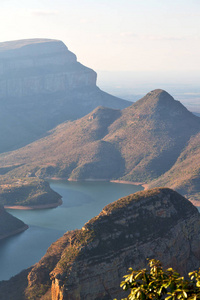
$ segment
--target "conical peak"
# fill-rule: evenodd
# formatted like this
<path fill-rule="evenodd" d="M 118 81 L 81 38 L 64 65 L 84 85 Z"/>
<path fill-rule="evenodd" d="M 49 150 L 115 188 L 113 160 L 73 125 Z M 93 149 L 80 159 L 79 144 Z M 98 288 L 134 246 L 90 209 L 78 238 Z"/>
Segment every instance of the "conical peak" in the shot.
<path fill-rule="evenodd" d="M 173 98 L 170 94 L 165 91 L 161 89 L 156 89 L 148 93 L 141 99 L 132 105 L 139 109 L 153 109 L 153 112 L 157 106 L 158 109 L 159 107 L 163 109 L 167 108 L 168 109 L 176 109 L 180 108 L 180 106 L 185 109 L 183 105 L 178 101 Z"/>
<path fill-rule="evenodd" d="M 194 116 L 191 112 L 189 112 L 185 106 L 180 102 L 176 100 L 169 94 L 165 91 L 161 89 L 157 89 L 150 92 L 145 96 L 141 99 L 134 103 L 131 107 L 131 109 L 132 113 L 136 113 L 136 114 L 144 117 L 145 116 L 149 118 L 157 119 L 162 120 L 167 120 L 171 123 L 173 118 L 175 123 L 176 121 L 177 123 L 177 117 L 181 118 L 179 119 L 185 122 L 185 118 L 189 118 L 189 119 L 194 121 L 196 125 L 200 122 L 198 117 Z M 129 108 L 126 108 L 127 112 Z"/>
<path fill-rule="evenodd" d="M 156 89 L 152 91 L 147 94 L 144 98 L 154 99 L 154 101 L 175 101 L 173 97 L 168 93 L 164 90 L 160 89 Z"/>

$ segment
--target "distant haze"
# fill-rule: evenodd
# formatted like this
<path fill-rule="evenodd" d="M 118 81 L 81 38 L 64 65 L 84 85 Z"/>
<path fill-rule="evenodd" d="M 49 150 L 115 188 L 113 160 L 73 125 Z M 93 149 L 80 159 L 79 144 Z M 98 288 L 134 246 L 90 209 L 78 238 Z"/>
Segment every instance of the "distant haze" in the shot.
<path fill-rule="evenodd" d="M 100 70 L 115 71 L 119 70 L 126 71 L 161 71 L 165 72 L 179 70 L 187 75 L 186 70 L 191 71 L 200 71 L 200 16 L 200 0 L 170 0 L 166 1 L 154 0 L 95 0 L 77 0 L 69 1 L 59 0 L 55 1 L 43 0 L 42 1 L 36 0 L 2 0 L 0 14 L 0 42 L 12 40 L 35 38 L 48 38 L 62 40 L 72 52 L 76 53 L 78 60 L 85 65 L 95 70 L 102 69 Z"/>
<path fill-rule="evenodd" d="M 182 102 L 186 106 L 193 111 L 200 112 L 200 88 L 199 84 L 200 80 L 200 72 L 194 71 L 187 71 L 183 72 L 179 71 L 107 71 L 97 70 L 97 85 L 104 90 L 114 95 L 131 101 L 135 101 L 139 99 L 143 96 L 148 92 L 157 88 L 163 89 L 170 93 L 174 98 Z"/>
<path fill-rule="evenodd" d="M 101 0 L 97 1 L 91 0 L 77 0 L 69 1 L 59 0 L 55 1 L 23 0 L 2 0 L 0 14 L 0 42 L 23 39 L 42 38 L 56 39 L 64 42 L 70 51 L 76 53 L 77 61 L 98 72 L 98 86 L 115 95 L 135 100 L 135 95 L 143 96 L 151 90 L 159 88 L 166 90 L 176 98 L 183 101 L 185 105 L 189 103 L 196 107 L 200 101 L 199 93 L 200 69 L 200 0 L 170 0 L 166 1 L 154 0 Z"/>

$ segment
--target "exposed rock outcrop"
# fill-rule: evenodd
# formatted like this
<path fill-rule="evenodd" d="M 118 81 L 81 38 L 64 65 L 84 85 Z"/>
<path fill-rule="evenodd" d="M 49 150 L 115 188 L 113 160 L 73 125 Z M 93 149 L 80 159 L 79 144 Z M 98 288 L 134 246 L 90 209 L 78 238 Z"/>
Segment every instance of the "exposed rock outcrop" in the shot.
<path fill-rule="evenodd" d="M 43 299 L 62 300 L 83 300 L 112 299 L 116 298 L 121 299 L 124 295 L 119 286 L 122 276 L 127 273 L 128 267 L 140 268 L 146 265 L 146 258 L 153 258 L 160 259 L 165 267 L 172 266 L 184 275 L 188 272 L 199 267 L 200 249 L 200 216 L 198 210 L 186 199 L 172 190 L 164 188 L 159 188 L 136 193 L 121 199 L 105 207 L 99 215 L 91 220 L 80 230 L 68 232 L 50 247 L 39 263 L 34 266 L 28 277 L 29 284 L 26 292 L 28 299 L 38 299 L 47 292 L 48 298 Z M 48 296 L 51 287 L 52 297 Z"/>
<path fill-rule="evenodd" d="M 77 62 L 76 56 L 60 41 L 56 40 L 42 39 L 31 39 L 0 43 L 0 127 L 4 128 L 0 137 L 0 152 L 5 152 L 25 145 L 45 135 L 47 131 L 59 124 L 67 120 L 73 120 L 85 115 L 95 108 L 100 105 L 121 109 L 130 105 L 130 102 L 112 96 L 100 90 L 96 85 L 97 74 L 92 70 Z"/>

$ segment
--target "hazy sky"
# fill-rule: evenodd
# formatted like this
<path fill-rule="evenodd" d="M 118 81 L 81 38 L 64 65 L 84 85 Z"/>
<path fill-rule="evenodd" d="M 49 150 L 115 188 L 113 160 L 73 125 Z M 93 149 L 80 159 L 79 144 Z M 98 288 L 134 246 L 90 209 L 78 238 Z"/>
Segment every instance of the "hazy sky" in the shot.
<path fill-rule="evenodd" d="M 50 38 L 62 40 L 68 47 L 73 52 L 77 55 L 79 61 L 87 66 L 96 70 L 125 71 L 163 70 L 194 71 L 200 71 L 200 0 L 55 0 L 0 0 L 0 41 L 4 41 L 28 38 Z"/>

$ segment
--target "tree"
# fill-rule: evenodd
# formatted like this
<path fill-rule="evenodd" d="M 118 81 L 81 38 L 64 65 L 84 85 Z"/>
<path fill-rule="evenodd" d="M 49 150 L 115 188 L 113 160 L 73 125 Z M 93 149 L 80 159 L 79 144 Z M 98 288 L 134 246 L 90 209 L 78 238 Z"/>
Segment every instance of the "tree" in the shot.
<path fill-rule="evenodd" d="M 189 279 L 187 280 L 174 270 L 171 268 L 166 269 L 168 270 L 163 270 L 162 265 L 159 260 L 151 259 L 148 264 L 149 268 L 136 271 L 131 268 L 129 270 L 129 274 L 124 276 L 124 281 L 122 281 L 120 286 L 125 290 L 130 290 L 130 293 L 127 298 L 121 300 L 135 300 L 133 299 L 142 300 L 153 300 L 157 299 L 174 300 L 182 299 L 195 300 L 200 299 L 200 270 L 188 273 Z"/>

